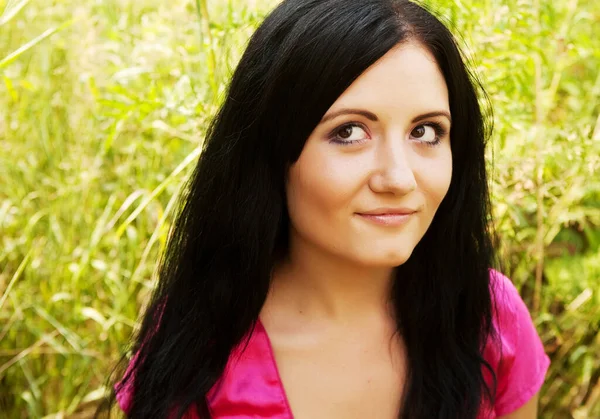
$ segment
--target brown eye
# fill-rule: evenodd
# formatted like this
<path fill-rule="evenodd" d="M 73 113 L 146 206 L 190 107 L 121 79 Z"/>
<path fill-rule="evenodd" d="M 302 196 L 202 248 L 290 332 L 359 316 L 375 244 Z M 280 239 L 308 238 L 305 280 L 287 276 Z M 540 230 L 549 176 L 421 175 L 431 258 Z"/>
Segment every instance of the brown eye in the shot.
<path fill-rule="evenodd" d="M 416 127 L 412 132 L 411 134 L 416 138 L 420 138 L 424 136 L 426 132 L 425 127 L 421 125 L 421 126 Z"/>
<path fill-rule="evenodd" d="M 436 128 L 428 124 L 423 124 L 416 127 L 412 130 L 410 134 L 411 138 L 412 138 L 424 143 L 435 143 L 439 138 L 439 134 L 436 130 Z"/>
<path fill-rule="evenodd" d="M 330 140 L 336 143 L 348 145 L 349 144 L 353 144 L 365 141 L 369 138 L 365 128 L 357 123 L 349 123 L 334 130 L 330 135 Z"/>
<path fill-rule="evenodd" d="M 348 126 L 342 127 L 338 132 L 339 137 L 345 139 L 350 138 L 353 132 L 353 126 L 349 125 Z"/>

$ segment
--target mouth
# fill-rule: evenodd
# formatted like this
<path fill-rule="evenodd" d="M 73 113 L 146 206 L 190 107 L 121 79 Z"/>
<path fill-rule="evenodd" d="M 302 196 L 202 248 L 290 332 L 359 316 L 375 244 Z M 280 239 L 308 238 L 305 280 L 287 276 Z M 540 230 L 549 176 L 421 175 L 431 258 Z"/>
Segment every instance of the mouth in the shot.
<path fill-rule="evenodd" d="M 366 220 L 376 224 L 390 226 L 397 226 L 404 225 L 414 217 L 417 211 L 403 211 L 401 212 L 379 213 L 355 213 L 359 216 Z"/>

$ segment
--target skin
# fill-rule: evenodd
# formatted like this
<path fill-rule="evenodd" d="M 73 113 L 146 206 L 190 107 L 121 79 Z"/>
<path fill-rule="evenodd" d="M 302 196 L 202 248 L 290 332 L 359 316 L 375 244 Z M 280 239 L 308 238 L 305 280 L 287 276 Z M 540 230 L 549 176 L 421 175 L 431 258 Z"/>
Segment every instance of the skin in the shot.
<path fill-rule="evenodd" d="M 446 83 L 431 54 L 419 44 L 410 42 L 395 47 L 367 70 L 336 100 L 310 135 L 298 160 L 290 169 L 287 191 L 287 200 L 291 223 L 290 250 L 287 260 L 274 269 L 272 288 L 261 313 L 261 320 L 268 332 L 283 385 L 295 418 L 397 418 L 405 380 L 405 349 L 398 335 L 389 300 L 393 269 L 406 261 L 429 227 L 438 208 L 449 188 L 452 172 L 450 137 L 451 118 Z M 358 215 L 382 207 L 409 208 L 415 211 L 402 226 L 383 226 Z M 522 419 L 535 417 L 527 414 L 507 418 Z"/>
<path fill-rule="evenodd" d="M 532 419 L 537 418 L 538 407 L 539 393 L 531 398 L 528 402 L 515 411 L 511 413 L 497 418 L 498 419 Z"/>

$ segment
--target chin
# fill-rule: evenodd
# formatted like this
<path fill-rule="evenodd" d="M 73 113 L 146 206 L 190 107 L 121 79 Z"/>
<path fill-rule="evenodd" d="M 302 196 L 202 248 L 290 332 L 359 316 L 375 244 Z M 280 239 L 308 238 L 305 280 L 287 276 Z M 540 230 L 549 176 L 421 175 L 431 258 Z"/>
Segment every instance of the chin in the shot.
<path fill-rule="evenodd" d="M 372 266 L 393 268 L 401 265 L 405 263 L 410 257 L 412 253 L 412 249 L 406 250 L 394 249 L 386 252 L 382 252 L 367 259 L 362 260 L 364 264 Z"/>

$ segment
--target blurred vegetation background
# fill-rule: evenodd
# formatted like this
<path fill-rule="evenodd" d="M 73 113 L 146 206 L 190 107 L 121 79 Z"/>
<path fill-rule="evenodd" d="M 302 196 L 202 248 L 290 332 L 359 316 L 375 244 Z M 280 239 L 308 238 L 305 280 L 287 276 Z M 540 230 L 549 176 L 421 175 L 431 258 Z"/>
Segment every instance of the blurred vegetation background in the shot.
<path fill-rule="evenodd" d="M 152 287 L 152 275 L 167 234 L 175 195 L 197 158 L 209 117 L 215 112 L 228 78 L 249 36 L 276 0 L 106 0 L 0 0 L 0 418 L 87 417 L 103 394 L 106 376 L 117 360 L 136 323 L 138 311 Z M 541 394 L 541 418 L 599 418 L 600 410 L 600 3 L 596 0 L 430 0 L 429 4 L 453 27 L 493 103 L 495 128 L 490 155 L 493 172 L 494 221 L 502 240 L 498 245 L 505 264 L 504 271 L 516 283 L 529 307 L 553 363 Z"/>

